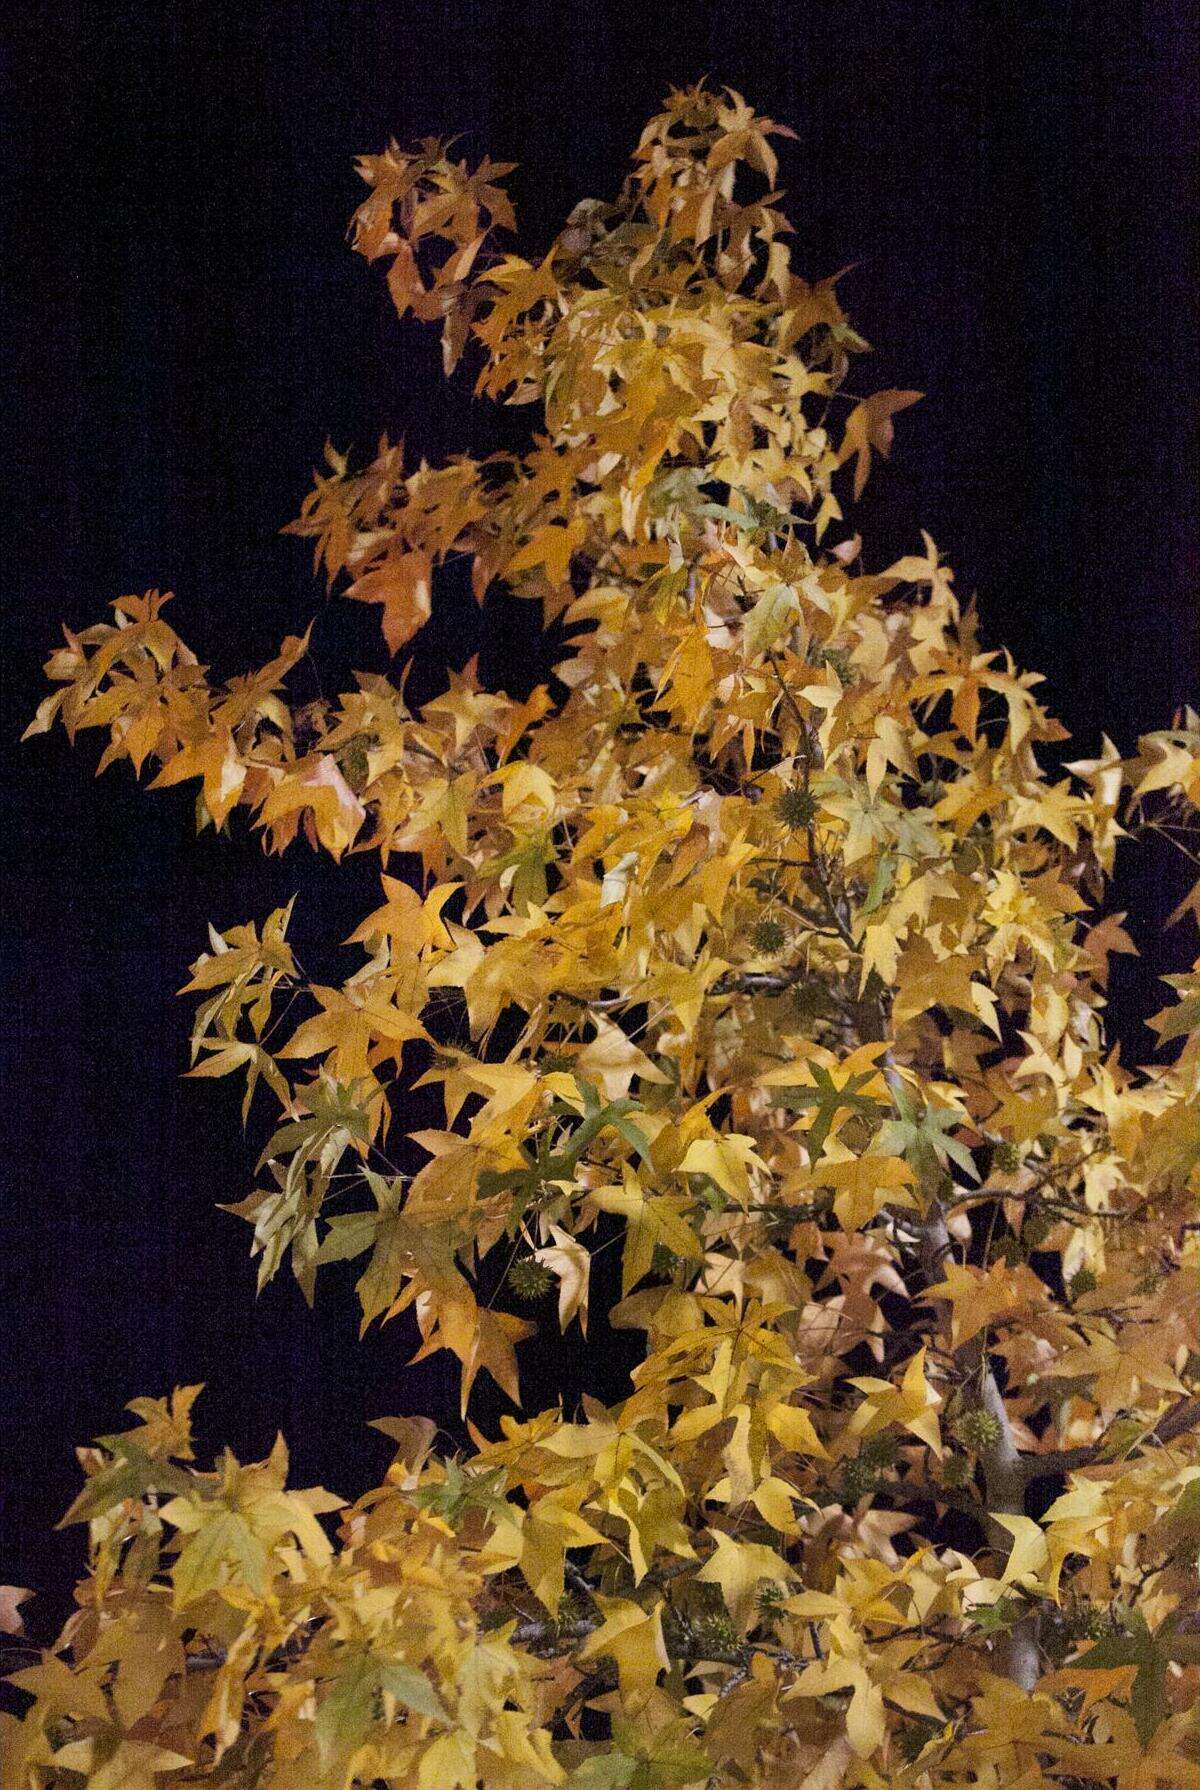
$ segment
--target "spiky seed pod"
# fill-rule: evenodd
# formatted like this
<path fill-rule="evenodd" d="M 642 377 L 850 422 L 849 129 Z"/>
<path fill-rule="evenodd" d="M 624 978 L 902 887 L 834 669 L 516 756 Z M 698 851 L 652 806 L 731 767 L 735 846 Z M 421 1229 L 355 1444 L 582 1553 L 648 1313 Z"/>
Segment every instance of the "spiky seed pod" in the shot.
<path fill-rule="evenodd" d="M 341 770 L 352 790 L 359 792 L 365 787 L 368 780 L 369 764 L 367 748 L 362 740 L 354 739 L 346 746 L 339 760 Z"/>
<path fill-rule="evenodd" d="M 651 1271 L 654 1275 L 665 1278 L 672 1277 L 683 1262 L 683 1258 L 661 1243 L 656 1243 L 652 1254 Z"/>
<path fill-rule="evenodd" d="M 818 979 L 814 978 L 796 987 L 793 994 L 793 1008 L 798 1020 L 810 1020 L 821 1016 L 828 1012 L 832 1004 L 828 992 Z"/>
<path fill-rule="evenodd" d="M 913 1723 L 906 1725 L 899 1730 L 896 1736 L 897 1747 L 903 1759 L 909 1764 L 917 1760 L 925 1747 L 937 1732 L 937 1728 L 931 1724 L 924 1725 Z"/>
<path fill-rule="evenodd" d="M 861 1456 L 847 1463 L 842 1478 L 843 1502 L 848 1505 L 854 1504 L 875 1490 L 878 1482 L 878 1473 L 874 1465 Z"/>
<path fill-rule="evenodd" d="M 847 650 L 839 648 L 826 648 L 822 654 L 822 662 L 833 670 L 844 687 L 853 680 L 853 673 Z"/>
<path fill-rule="evenodd" d="M 870 1437 L 864 1442 L 858 1458 L 863 1462 L 877 1468 L 889 1466 L 896 1460 L 898 1444 L 894 1436 L 885 1433 Z"/>
<path fill-rule="evenodd" d="M 1000 1172 L 1008 1174 L 1014 1173 L 1020 1168 L 1022 1160 L 1021 1152 L 1016 1144 L 1008 1140 L 1002 1140 L 993 1146 L 992 1158 L 993 1166 Z"/>
<path fill-rule="evenodd" d="M 1099 1606 L 1086 1602 L 1080 1602 L 1069 1611 L 1064 1625 L 1068 1639 L 1074 1642 L 1087 1640 L 1098 1641 L 1114 1631 L 1115 1626 L 1108 1611 Z"/>
<path fill-rule="evenodd" d="M 1090 1268 L 1085 1267 L 1078 1270 L 1070 1279 L 1067 1284 L 1068 1296 L 1073 1302 L 1096 1290 L 1098 1283 L 1096 1275 Z"/>
<path fill-rule="evenodd" d="M 545 1296 L 553 1287 L 554 1277 L 549 1268 L 529 1257 L 524 1257 L 513 1263 L 507 1274 L 507 1284 L 515 1297 L 525 1302 L 535 1302 Z"/>
<path fill-rule="evenodd" d="M 972 1476 L 971 1463 L 966 1455 L 958 1453 L 946 1454 L 941 1465 L 942 1482 L 949 1489 L 961 1489 L 969 1484 Z"/>
<path fill-rule="evenodd" d="M 812 824 L 817 814 L 817 804 L 811 793 L 798 786 L 794 786 L 783 791 L 776 804 L 776 815 L 790 829 L 800 830 Z"/>
<path fill-rule="evenodd" d="M 1053 1227 L 1053 1221 L 1050 1216 L 1044 1213 L 1035 1213 L 1026 1219 L 1022 1232 L 1022 1237 L 1027 1247 L 1035 1249 L 1045 1242 Z"/>
<path fill-rule="evenodd" d="M 786 941 L 786 934 L 781 924 L 776 919 L 764 918 L 757 923 L 754 929 L 753 940 L 755 950 L 762 955 L 773 955 L 782 949 Z"/>
<path fill-rule="evenodd" d="M 742 1637 L 728 1612 L 720 1611 L 705 1616 L 695 1627 L 696 1646 L 700 1657 L 706 1657 L 706 1649 L 718 1655 L 726 1653 L 740 1645 Z"/>
<path fill-rule="evenodd" d="M 982 1453 L 995 1446 L 1000 1438 L 1000 1425 L 998 1419 L 989 1412 L 977 1409 L 971 1409 L 961 1414 L 954 1424 L 954 1433 L 964 1446 L 976 1453 Z"/>

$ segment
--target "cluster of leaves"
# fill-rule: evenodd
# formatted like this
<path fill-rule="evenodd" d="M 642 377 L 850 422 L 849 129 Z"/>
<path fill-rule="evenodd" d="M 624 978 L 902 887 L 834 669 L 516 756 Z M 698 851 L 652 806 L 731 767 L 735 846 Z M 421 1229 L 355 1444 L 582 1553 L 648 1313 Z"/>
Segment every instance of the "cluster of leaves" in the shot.
<path fill-rule="evenodd" d="M 460 1362 L 463 1406 L 483 1370 L 518 1407 L 463 1460 L 438 1453 L 431 1421 L 393 1420 L 394 1466 L 358 1504 L 286 1488 L 283 1444 L 261 1465 L 191 1465 L 190 1390 L 135 1406 L 140 1425 L 83 1453 L 91 1564 L 60 1642 L 15 1681 L 32 1701 L 2 1732 L 5 1783 L 54 1788 L 208 1784 L 262 1790 L 715 1784 L 782 1790 L 1189 1784 L 1200 1769 L 1200 1197 L 1200 963 L 1156 1024 L 1174 1059 L 1130 1072 L 1103 1033 L 1109 956 L 1134 946 L 1102 899 L 1120 839 L 1152 829 L 1183 842 L 1200 804 L 1200 722 L 1065 767 L 1045 752 L 1066 737 L 1006 653 L 983 650 L 934 543 L 875 573 L 837 527 L 915 392 L 848 395 L 848 370 L 863 349 L 833 290 L 792 271 L 768 119 L 704 87 L 674 93 L 646 128 L 617 201 L 582 203 L 538 264 L 495 246 L 513 220 L 494 165 L 471 170 L 435 142 L 366 159 L 356 247 L 384 265 L 398 311 L 441 323 L 447 369 L 476 354 L 479 393 L 541 410 L 530 452 L 412 467 L 390 443 L 361 471 L 333 452 L 295 526 L 348 597 L 377 604 L 394 653 L 428 617 L 435 568 L 466 554 L 477 590 L 537 600 L 568 642 L 552 683 L 520 701 L 480 689 L 471 666 L 415 711 L 397 679 L 364 674 L 337 700 L 292 707 L 284 687 L 307 642 L 291 638 L 263 671 L 217 686 L 168 624 L 158 594 L 118 601 L 114 620 L 66 636 L 33 730 L 106 728 L 104 760 L 155 766 L 158 785 L 200 778 L 199 820 L 222 828 L 243 807 L 275 851 L 292 841 L 381 854 L 382 902 L 350 935 L 356 963 L 341 982 L 313 984 L 288 945 L 289 910 L 218 933 L 195 963 L 194 1074 L 239 1077 L 278 1109 L 256 1190 L 233 1208 L 252 1225 L 262 1283 L 288 1261 L 308 1297 L 325 1263 L 357 1260 L 363 1325 L 411 1312 L 422 1355 L 446 1347 Z M 622 1291 L 610 1322 L 646 1335 L 631 1394 L 618 1405 L 522 1412 L 518 1352 L 551 1290 L 562 1327 L 587 1324 L 591 1261 L 610 1238 L 620 1244 Z M 389 1157 L 389 1121 L 418 1082 L 442 1089 L 446 1125 L 413 1135 L 426 1163 L 407 1175 Z"/>

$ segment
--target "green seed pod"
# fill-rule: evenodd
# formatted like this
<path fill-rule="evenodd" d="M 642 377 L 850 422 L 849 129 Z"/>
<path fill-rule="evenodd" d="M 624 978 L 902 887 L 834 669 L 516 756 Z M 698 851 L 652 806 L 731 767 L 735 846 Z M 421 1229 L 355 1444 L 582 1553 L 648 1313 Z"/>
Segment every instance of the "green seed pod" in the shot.
<path fill-rule="evenodd" d="M 843 1503 L 848 1505 L 855 1504 L 864 1497 L 868 1496 L 875 1490 L 878 1483 L 877 1470 L 871 1463 L 860 1456 L 847 1464 L 842 1477 Z"/>
<path fill-rule="evenodd" d="M 548 1268 L 529 1257 L 516 1260 L 508 1271 L 507 1284 L 515 1297 L 525 1302 L 535 1302 L 545 1296 L 553 1286 L 555 1277 Z"/>
<path fill-rule="evenodd" d="M 1068 1296 L 1073 1302 L 1096 1290 L 1098 1283 L 1096 1275 L 1090 1268 L 1084 1267 L 1079 1270 L 1072 1276 L 1067 1284 Z"/>
<path fill-rule="evenodd" d="M 917 1760 L 925 1747 L 938 1731 L 936 1726 L 932 1724 L 922 1725 L 915 1722 L 900 1728 L 895 1737 L 898 1750 L 902 1758 L 909 1764 Z"/>
<path fill-rule="evenodd" d="M 889 1466 L 894 1463 L 897 1453 L 897 1439 L 889 1434 L 883 1433 L 868 1438 L 863 1445 L 858 1458 L 863 1462 L 877 1468 Z"/>
<path fill-rule="evenodd" d="M 966 1455 L 957 1453 L 945 1455 L 941 1467 L 942 1482 L 949 1489 L 961 1489 L 970 1483 L 972 1476 L 971 1463 Z"/>
<path fill-rule="evenodd" d="M 979 1409 L 972 1409 L 963 1413 L 954 1423 L 954 1433 L 965 1446 L 977 1454 L 996 1446 L 1001 1434 L 999 1420 L 990 1413 Z"/>
<path fill-rule="evenodd" d="M 1022 1156 L 1017 1144 L 1007 1140 L 1003 1140 L 994 1145 L 992 1155 L 993 1166 L 1000 1172 L 1008 1174 L 1015 1173 L 1021 1166 Z"/>
<path fill-rule="evenodd" d="M 757 952 L 764 955 L 773 955 L 780 951 L 786 942 L 786 934 L 783 927 L 776 919 L 764 918 L 758 922 L 754 929 L 753 938 L 754 947 Z"/>
<path fill-rule="evenodd" d="M 1084 1600 L 1075 1604 L 1067 1613 L 1064 1625 L 1067 1637 L 1073 1642 L 1085 1640 L 1098 1641 L 1113 1630 L 1107 1611 L 1088 1601 Z"/>
<path fill-rule="evenodd" d="M 359 792 L 365 787 L 368 780 L 369 766 L 367 748 L 360 740 L 353 740 L 344 748 L 339 761 L 343 774 L 352 790 Z"/>
<path fill-rule="evenodd" d="M 803 829 L 812 823 L 817 813 L 817 804 L 811 793 L 798 786 L 794 786 L 783 791 L 777 801 L 775 810 L 778 817 L 790 829 Z"/>
<path fill-rule="evenodd" d="M 1036 1249 L 1045 1242 L 1053 1227 L 1053 1219 L 1045 1213 L 1035 1213 L 1026 1219 L 1022 1231 L 1022 1238 L 1028 1248 Z"/>
<path fill-rule="evenodd" d="M 719 1655 L 740 1646 L 742 1638 L 736 1626 L 729 1615 L 722 1611 L 704 1617 L 695 1629 L 699 1656 L 704 1658 L 706 1648 Z"/>

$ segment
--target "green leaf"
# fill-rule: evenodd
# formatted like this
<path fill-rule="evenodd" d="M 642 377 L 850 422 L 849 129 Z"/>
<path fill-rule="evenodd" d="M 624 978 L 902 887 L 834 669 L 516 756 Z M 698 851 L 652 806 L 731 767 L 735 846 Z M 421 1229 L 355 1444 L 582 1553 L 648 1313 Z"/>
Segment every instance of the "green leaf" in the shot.
<path fill-rule="evenodd" d="M 379 1688 L 412 1712 L 434 1719 L 447 1720 L 444 1707 L 424 1674 L 401 1662 L 375 1661 Z"/>
<path fill-rule="evenodd" d="M 116 1450 L 116 1457 L 90 1477 L 56 1527 L 62 1528 L 78 1522 L 91 1521 L 129 1499 L 139 1499 L 152 1490 L 183 1494 L 192 1490 L 194 1483 L 183 1470 L 167 1462 L 155 1461 L 133 1442 L 121 1437 L 99 1438 L 101 1445 Z"/>
<path fill-rule="evenodd" d="M 346 1670 L 330 1683 L 317 1714 L 315 1724 L 319 1754 L 326 1770 L 335 1759 L 348 1759 L 362 1745 L 376 1716 L 378 1698 L 384 1693 L 415 1714 L 438 1720 L 447 1720 L 446 1711 L 424 1674 L 403 1662 L 383 1660 L 366 1652 L 354 1656 Z"/>
<path fill-rule="evenodd" d="M 816 1087 L 783 1090 L 780 1101 L 791 1109 L 800 1110 L 816 1109 L 816 1116 L 805 1135 L 814 1161 L 820 1158 L 837 1114 L 844 1107 L 865 1115 L 873 1115 L 885 1110 L 875 1098 L 860 1094 L 859 1090 L 872 1080 L 875 1072 L 871 1070 L 853 1075 L 844 1086 L 837 1086 L 825 1066 L 814 1062 L 808 1066 Z"/>
<path fill-rule="evenodd" d="M 801 602 L 798 592 L 789 585 L 779 583 L 767 587 L 746 616 L 743 631 L 743 643 L 747 653 L 753 656 L 769 651 L 795 624 L 801 613 Z"/>
<path fill-rule="evenodd" d="M 881 1154 L 902 1155 L 920 1171 L 927 1174 L 953 1161 L 970 1180 L 978 1181 L 980 1177 L 971 1154 L 963 1144 L 948 1134 L 964 1123 L 964 1115 L 954 1109 L 928 1105 L 919 1118 L 905 1091 L 897 1088 L 894 1093 L 895 1104 L 901 1116 L 885 1123 L 876 1138 L 874 1148 Z"/>
<path fill-rule="evenodd" d="M 864 915 L 872 913 L 880 907 L 890 892 L 895 880 L 896 860 L 892 854 L 885 852 L 879 858 L 866 899 L 860 911 Z"/>
<path fill-rule="evenodd" d="M 328 1688 L 316 1715 L 315 1726 L 318 1749 L 324 1769 L 328 1769 L 334 1760 L 349 1758 L 363 1742 L 374 1717 L 378 1680 L 374 1665 L 367 1655 L 360 1655 Z"/>
<path fill-rule="evenodd" d="M 1130 1711 L 1142 1745 L 1148 1746 L 1156 1730 L 1169 1714 L 1165 1685 L 1170 1658 L 1170 1625 L 1166 1624 L 1155 1634 L 1151 1633 L 1142 1616 L 1131 1616 L 1129 1632 L 1105 1637 L 1075 1663 L 1079 1669 L 1108 1669 L 1133 1664 L 1137 1669 L 1130 1697 Z"/>
<path fill-rule="evenodd" d="M 222 1567 L 230 1563 L 240 1574 L 246 1584 L 260 1595 L 266 1592 L 269 1581 L 269 1553 L 265 1544 L 238 1512 L 218 1507 L 216 1515 L 207 1518 L 188 1539 L 175 1562 L 172 1575 L 177 1609 L 198 1600 L 220 1583 Z"/>
<path fill-rule="evenodd" d="M 612 1751 L 601 1755 L 593 1755 L 584 1759 L 572 1773 L 565 1790 L 625 1790 L 632 1782 L 639 1763 L 622 1752 Z"/>
<path fill-rule="evenodd" d="M 336 1215 L 329 1220 L 329 1229 L 317 1253 L 317 1261 L 322 1264 L 352 1259 L 361 1254 L 375 1242 L 380 1222 L 379 1212 L 359 1212 Z"/>

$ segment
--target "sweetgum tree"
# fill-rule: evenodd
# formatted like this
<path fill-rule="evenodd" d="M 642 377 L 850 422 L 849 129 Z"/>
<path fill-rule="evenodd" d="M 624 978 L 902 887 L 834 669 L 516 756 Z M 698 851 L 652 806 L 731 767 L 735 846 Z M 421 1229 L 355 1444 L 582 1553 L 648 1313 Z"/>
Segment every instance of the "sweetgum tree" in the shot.
<path fill-rule="evenodd" d="M 480 601 L 494 586 L 538 605 L 565 643 L 552 680 L 521 701 L 480 688 L 470 667 L 419 709 L 393 666 L 301 711 L 286 694 L 305 636 L 261 669 L 218 685 L 173 629 L 158 593 L 117 600 L 114 618 L 65 637 L 32 731 L 104 729 L 103 765 L 124 757 L 161 787 L 198 779 L 201 825 L 259 827 L 267 847 L 379 854 L 380 902 L 351 932 L 342 980 L 313 984 L 288 945 L 289 909 L 213 934 L 192 967 L 194 1075 L 244 1077 L 246 1108 L 267 1136 L 253 1190 L 240 1202 L 263 1282 L 287 1265 L 310 1297 L 325 1263 L 354 1260 L 364 1327 L 397 1317 L 460 1363 L 463 1410 L 481 1373 L 499 1383 L 511 1414 L 470 1427 L 474 1452 L 447 1452 L 426 1416 L 390 1421 L 394 1465 L 358 1502 L 287 1486 L 287 1456 L 193 1464 L 190 1387 L 132 1404 L 133 1424 L 81 1453 L 86 1482 L 67 1518 L 89 1525 L 88 1571 L 59 1642 L 15 1681 L 31 1701 L 3 1730 L 4 1783 L 16 1786 L 442 1787 L 899 1786 L 1180 1785 L 1200 1772 L 1200 1396 L 1200 976 L 1157 1019 L 1165 1061 L 1130 1072 L 1103 1031 L 1108 956 L 1134 947 L 1103 895 L 1120 840 L 1189 826 L 1200 797 L 1197 717 L 1091 762 L 1060 763 L 1061 729 L 1005 652 L 982 650 L 934 543 L 874 571 L 842 519 L 915 392 L 847 395 L 846 374 L 863 348 L 828 281 L 811 286 L 791 269 L 768 119 L 703 88 L 674 93 L 646 127 L 617 200 L 580 203 L 539 263 L 495 246 L 514 222 L 498 165 L 466 166 L 436 141 L 363 159 L 355 247 L 384 270 L 397 310 L 440 325 L 448 374 L 464 358 L 489 399 L 535 407 L 528 451 L 413 465 L 387 440 L 366 465 L 332 452 L 294 527 L 350 599 L 378 605 L 392 656 L 427 620 L 439 566 L 466 555 Z M 629 1397 L 537 1411 L 521 1404 L 520 1347 L 539 1324 L 586 1327 L 592 1264 L 621 1258 L 613 1323 L 645 1338 Z M 396 1167 L 407 1088 L 441 1089 L 445 1127 L 414 1134 L 413 1174 Z"/>

